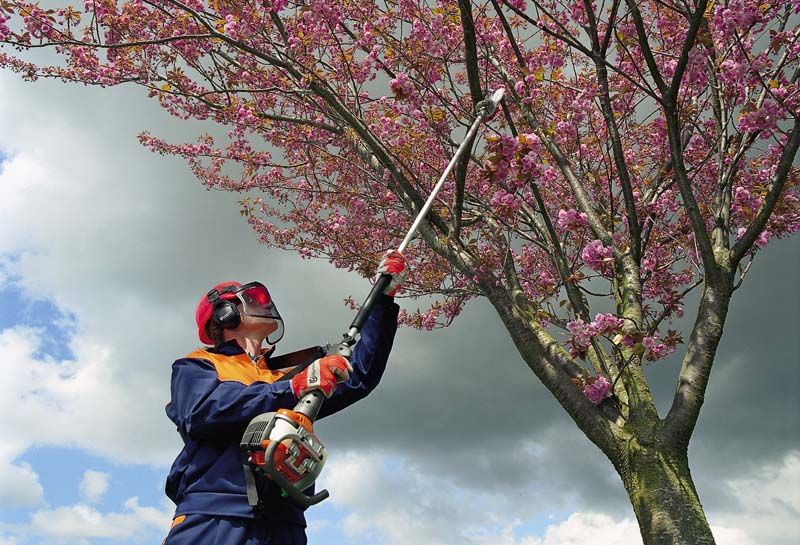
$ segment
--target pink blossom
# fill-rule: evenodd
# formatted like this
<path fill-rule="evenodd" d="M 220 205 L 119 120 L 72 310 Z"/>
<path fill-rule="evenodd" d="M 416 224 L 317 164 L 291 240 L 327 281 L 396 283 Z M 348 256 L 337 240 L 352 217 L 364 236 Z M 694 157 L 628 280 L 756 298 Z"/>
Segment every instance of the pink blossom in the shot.
<path fill-rule="evenodd" d="M 570 13 L 573 19 L 577 24 L 582 25 L 586 25 L 588 21 L 587 15 L 583 0 L 576 0 L 571 3 L 570 8 Z"/>
<path fill-rule="evenodd" d="M 662 341 L 657 332 L 652 336 L 647 336 L 642 339 L 642 344 L 645 348 L 644 357 L 649 361 L 655 361 L 663 358 L 674 352 L 675 348 L 674 346 L 669 346 Z"/>
<path fill-rule="evenodd" d="M 526 144 L 531 150 L 536 151 L 541 147 L 541 139 L 537 134 L 533 133 L 527 133 L 521 136 L 525 138 Z"/>
<path fill-rule="evenodd" d="M 490 201 L 490 206 L 494 209 L 501 215 L 506 216 L 511 215 L 519 209 L 521 202 L 518 196 L 512 193 L 508 193 L 503 189 L 498 189 L 493 195 Z"/>
<path fill-rule="evenodd" d="M 609 335 L 617 333 L 622 327 L 624 323 L 624 319 L 618 317 L 612 314 L 602 313 L 598 313 L 595 317 L 591 324 L 593 332 L 598 335 Z"/>
<path fill-rule="evenodd" d="M 586 324 L 582 319 L 579 318 L 567 323 L 567 328 L 571 336 L 567 339 L 567 344 L 571 357 L 577 357 L 584 358 L 591 344 L 591 340 L 594 335 L 594 331 L 590 324 Z"/>
<path fill-rule="evenodd" d="M 402 100 L 411 96 L 414 91 L 414 87 L 413 83 L 409 78 L 407 74 L 401 72 L 397 74 L 396 78 L 395 78 L 390 81 L 390 88 L 398 100 Z"/>
<path fill-rule="evenodd" d="M 605 247 L 600 240 L 594 240 L 585 246 L 581 254 L 581 257 L 586 264 L 590 268 L 599 272 L 605 272 L 608 268 L 608 263 L 612 261 L 613 251 L 610 247 Z"/>
<path fill-rule="evenodd" d="M 620 331 L 624 323 L 624 320 L 612 314 L 602 313 L 598 313 L 593 321 L 587 324 L 580 318 L 567 323 L 567 329 L 570 335 L 566 343 L 572 357 L 577 357 L 584 358 L 591 344 L 593 338 L 599 335 L 608 336 L 614 335 Z"/>
<path fill-rule="evenodd" d="M 0 12 L 0 41 L 7 39 L 10 35 L 10 30 L 6 23 L 10 20 L 10 17 L 5 15 L 4 13 Z"/>
<path fill-rule="evenodd" d="M 598 375 L 587 380 L 582 392 L 593 404 L 598 405 L 605 399 L 611 395 L 611 389 L 612 385 L 608 378 L 603 375 Z"/>
<path fill-rule="evenodd" d="M 745 132 L 754 132 L 758 130 L 771 130 L 777 128 L 777 122 L 786 117 L 787 113 L 779 104 L 768 100 L 762 107 L 750 112 L 743 114 L 739 120 L 738 125 L 740 129 Z"/>
<path fill-rule="evenodd" d="M 571 230 L 586 227 L 588 224 L 587 220 L 588 216 L 586 214 L 573 209 L 569 210 L 560 209 L 558 213 L 557 225 L 560 230 Z"/>
<path fill-rule="evenodd" d="M 233 36 L 237 35 L 239 31 L 239 25 L 235 18 L 232 14 L 228 14 L 225 18 L 224 33 L 228 35 Z"/>
<path fill-rule="evenodd" d="M 251 124 L 255 124 L 258 122 L 258 118 L 255 116 L 251 110 L 244 106 L 240 106 L 237 110 L 236 114 L 236 118 L 237 122 L 244 125 Z"/>
<path fill-rule="evenodd" d="M 536 152 L 531 151 L 524 155 L 521 161 L 521 169 L 525 174 L 534 175 L 538 166 L 538 161 Z"/>

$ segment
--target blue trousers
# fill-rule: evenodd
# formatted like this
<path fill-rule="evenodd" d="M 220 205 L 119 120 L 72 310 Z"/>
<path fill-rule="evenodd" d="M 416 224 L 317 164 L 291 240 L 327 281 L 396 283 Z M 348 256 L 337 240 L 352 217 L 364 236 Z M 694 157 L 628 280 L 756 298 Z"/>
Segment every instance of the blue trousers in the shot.
<path fill-rule="evenodd" d="M 176 518 L 170 531 L 162 545 L 307 545 L 307 540 L 304 527 L 298 525 L 282 524 L 260 520 L 242 518 L 213 516 L 197 514 L 190 514 L 182 518 Z"/>

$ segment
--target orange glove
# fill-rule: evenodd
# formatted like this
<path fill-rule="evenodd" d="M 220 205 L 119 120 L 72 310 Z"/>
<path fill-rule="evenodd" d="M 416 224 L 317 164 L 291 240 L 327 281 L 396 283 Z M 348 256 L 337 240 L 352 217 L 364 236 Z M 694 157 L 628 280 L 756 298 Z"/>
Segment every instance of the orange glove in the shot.
<path fill-rule="evenodd" d="M 389 250 L 384 255 L 377 269 L 377 275 L 388 274 L 392 276 L 391 281 L 385 289 L 384 293 L 390 296 L 394 296 L 400 289 L 406 273 L 406 264 L 404 256 L 397 250 Z"/>
<path fill-rule="evenodd" d="M 321 390 L 327 398 L 331 396 L 335 390 L 338 382 L 346 381 L 352 368 L 347 359 L 338 355 L 331 355 L 318 359 L 291 379 L 291 385 L 294 395 L 299 399 L 308 392 L 315 390 Z"/>

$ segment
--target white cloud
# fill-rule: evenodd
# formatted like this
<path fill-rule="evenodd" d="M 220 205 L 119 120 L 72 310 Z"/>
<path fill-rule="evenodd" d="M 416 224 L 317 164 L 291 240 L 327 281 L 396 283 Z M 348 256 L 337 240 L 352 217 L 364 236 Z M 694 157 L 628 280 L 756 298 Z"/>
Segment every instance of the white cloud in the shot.
<path fill-rule="evenodd" d="M 43 498 L 43 489 L 39 481 L 39 477 L 27 463 L 14 464 L 0 457 L 0 506 L 5 508 L 34 506 L 40 504 Z"/>
<path fill-rule="evenodd" d="M 24 462 L 18 462 L 17 458 L 24 452 L 27 446 L 27 442 L 4 432 L 5 420 L 10 420 L 19 417 L 12 407 L 8 408 L 4 405 L 4 401 L 7 397 L 3 388 L 8 381 L 0 381 L 0 507 L 16 507 L 35 506 L 43 502 L 43 489 L 38 476 L 31 466 Z M 2 364 L 0 360 L 0 372 L 2 372 Z"/>
<path fill-rule="evenodd" d="M 407 460 L 393 458 L 381 452 L 341 452 L 330 458 L 320 485 L 331 490 L 331 502 L 338 506 L 346 507 L 349 513 L 340 523 L 340 529 L 349 539 L 358 540 L 375 537 L 374 542 L 396 545 L 408 545 L 422 543 L 429 545 L 452 544 L 456 535 L 458 542 L 464 542 L 464 528 L 468 532 L 478 518 L 485 521 L 486 516 L 476 512 L 469 501 L 460 500 L 442 478 L 421 473 Z"/>
<path fill-rule="evenodd" d="M 335 455 L 329 462 L 322 485 L 331 488 L 331 503 L 348 508 L 349 514 L 339 521 L 340 531 L 351 540 L 400 545 L 424 543 L 431 545 L 459 543 L 478 545 L 583 545 L 587 539 L 606 545 L 642 545 L 637 524 L 630 519 L 616 520 L 603 513 L 577 512 L 562 522 L 542 527 L 539 535 L 521 533 L 522 521 L 537 515 L 532 506 L 519 502 L 517 498 L 462 489 L 452 486 L 445 475 L 425 473 L 411 462 L 376 452 L 366 453 L 349 452 Z"/>
<path fill-rule="evenodd" d="M 23 444 L 22 450 L 33 444 L 78 446 L 90 452 L 129 461 L 146 461 L 164 464 L 169 458 L 164 448 L 152 437 L 147 437 L 149 422 L 159 416 L 163 406 L 163 392 L 142 392 L 129 388 L 115 377 L 115 348 L 79 335 L 72 339 L 71 348 L 76 356 L 74 360 L 59 361 L 38 355 L 42 339 L 43 330 L 22 327 L 0 330 L 0 373 L 8 378 L 0 383 L 0 440 Z M 138 405 L 142 407 L 134 412 L 129 409 Z"/>
<path fill-rule="evenodd" d="M 432 545 L 458 543 L 478 545 L 583 545 L 588 542 L 610 545 L 642 545 L 638 523 L 632 516 L 619 518 L 590 508 L 575 511 L 562 521 L 563 515 L 556 515 L 556 521 L 533 530 L 524 521 L 543 519 L 549 512 L 537 512 L 535 505 L 516 501 L 513 496 L 484 493 L 453 487 L 446 475 L 420 471 L 411 461 L 374 451 L 338 453 L 330 459 L 320 484 L 331 489 L 331 502 L 349 513 L 337 522 L 341 532 L 351 541 L 398 545 L 424 543 Z M 710 516 L 717 545 L 789 545 L 795 543 L 800 531 L 800 453 L 794 452 L 777 464 L 761 467 L 730 481 L 727 485 L 738 507 Z"/>
<path fill-rule="evenodd" d="M 128 539 L 161 530 L 166 534 L 173 510 L 141 506 L 137 497 L 133 497 L 126 500 L 123 511 L 103 513 L 88 505 L 78 504 L 37 511 L 33 515 L 28 530 L 30 534 L 47 538 L 48 542 L 65 543 L 80 542 L 84 540 L 100 538 L 121 539 Z"/>
<path fill-rule="evenodd" d="M 530 545 L 583 545 L 590 542 L 606 545 L 642 545 L 638 524 L 629 518 L 617 522 L 611 517 L 602 513 L 580 512 L 572 515 L 565 521 L 549 526 L 542 542 L 530 541 Z"/>
<path fill-rule="evenodd" d="M 109 487 L 110 476 L 108 473 L 91 470 L 86 470 L 79 485 L 79 490 L 82 498 L 91 503 L 97 503 L 103 498 Z"/>
<path fill-rule="evenodd" d="M 795 545 L 800 534 L 800 451 L 793 451 L 776 463 L 762 465 L 747 474 L 739 476 L 726 482 L 731 497 L 735 500 L 734 508 L 722 512 L 710 513 L 709 517 L 717 535 L 719 545 L 760 545 L 766 543 L 777 545 Z"/>

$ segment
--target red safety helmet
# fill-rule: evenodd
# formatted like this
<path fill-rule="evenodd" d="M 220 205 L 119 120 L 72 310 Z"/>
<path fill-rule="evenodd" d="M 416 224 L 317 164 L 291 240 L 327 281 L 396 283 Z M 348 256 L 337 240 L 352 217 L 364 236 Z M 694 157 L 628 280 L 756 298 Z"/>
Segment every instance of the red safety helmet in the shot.
<path fill-rule="evenodd" d="M 278 325 L 277 329 L 268 335 L 267 342 L 274 345 L 282 338 L 284 331 L 282 319 L 266 287 L 258 282 L 251 282 L 243 285 L 237 282 L 223 282 L 218 284 L 200 299 L 197 306 L 195 315 L 200 341 L 207 345 L 214 344 L 208 333 L 209 322 L 214 319 L 226 328 L 236 327 L 240 322 L 239 308 L 243 314 L 256 317 L 275 319 Z M 221 301 L 229 301 L 235 304 L 220 305 Z M 218 315 L 215 319 L 215 308 Z"/>

